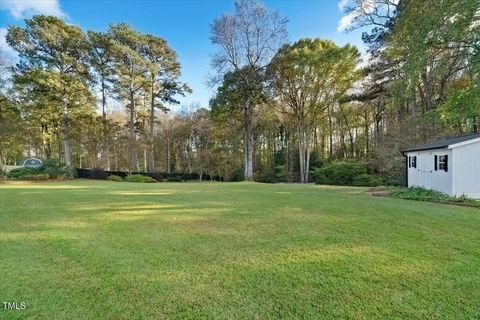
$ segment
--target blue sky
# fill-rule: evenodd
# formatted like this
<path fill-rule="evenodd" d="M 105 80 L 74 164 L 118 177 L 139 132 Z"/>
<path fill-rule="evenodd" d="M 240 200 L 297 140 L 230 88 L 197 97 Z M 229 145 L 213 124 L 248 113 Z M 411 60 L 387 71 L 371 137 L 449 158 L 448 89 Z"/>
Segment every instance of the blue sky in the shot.
<path fill-rule="evenodd" d="M 0 41 L 0 45 L 5 46 L 3 39 L 7 25 L 23 25 L 22 19 L 37 13 L 51 14 L 63 17 L 67 22 L 81 26 L 85 30 L 105 31 L 110 23 L 126 22 L 142 32 L 153 34 L 164 38 L 177 53 L 182 65 L 182 80 L 192 87 L 193 93 L 181 99 L 182 104 L 198 103 L 202 106 L 207 106 L 213 91 L 205 83 L 210 70 L 210 55 L 217 49 L 211 45 L 209 38 L 210 25 L 214 18 L 224 13 L 233 13 L 234 1 L 220 0 L 213 1 L 191 0 L 168 1 L 164 0 L 43 0 L 0 0 Z M 303 37 L 317 37 L 331 39 L 341 45 L 351 43 L 363 50 L 360 31 L 345 33 L 337 31 L 342 15 L 338 0 L 269 0 L 263 2 L 267 8 L 279 10 L 281 14 L 289 19 L 288 28 L 290 42 Z"/>

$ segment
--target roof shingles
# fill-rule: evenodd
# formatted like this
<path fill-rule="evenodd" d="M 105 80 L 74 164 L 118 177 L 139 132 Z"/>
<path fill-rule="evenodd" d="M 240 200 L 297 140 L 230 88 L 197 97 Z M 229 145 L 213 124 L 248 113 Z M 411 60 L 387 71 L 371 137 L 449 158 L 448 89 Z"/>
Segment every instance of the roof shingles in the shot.
<path fill-rule="evenodd" d="M 462 136 L 447 139 L 437 140 L 430 143 L 416 145 L 404 150 L 402 150 L 402 153 L 406 152 L 417 151 L 437 149 L 449 148 L 447 147 L 450 145 L 478 138 L 480 138 L 480 133 L 476 133 L 478 134 L 473 134 Z"/>

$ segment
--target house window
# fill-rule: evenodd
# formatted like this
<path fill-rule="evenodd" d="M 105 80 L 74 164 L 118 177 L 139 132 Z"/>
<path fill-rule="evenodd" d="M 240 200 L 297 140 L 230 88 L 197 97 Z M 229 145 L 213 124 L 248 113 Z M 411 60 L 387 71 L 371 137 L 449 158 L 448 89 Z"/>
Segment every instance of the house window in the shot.
<path fill-rule="evenodd" d="M 413 156 L 412 159 L 412 166 L 413 168 L 417 168 L 417 156 Z"/>
<path fill-rule="evenodd" d="M 448 171 L 448 156 L 446 155 L 442 155 L 444 156 L 438 156 L 438 170 Z"/>

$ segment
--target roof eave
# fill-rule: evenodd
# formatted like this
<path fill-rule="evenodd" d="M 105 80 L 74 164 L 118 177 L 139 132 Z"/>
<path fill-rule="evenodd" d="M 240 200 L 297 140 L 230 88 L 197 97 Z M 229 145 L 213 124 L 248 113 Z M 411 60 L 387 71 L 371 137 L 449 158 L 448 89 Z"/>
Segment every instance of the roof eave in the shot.
<path fill-rule="evenodd" d="M 448 149 L 449 146 L 448 145 L 444 145 L 446 146 L 436 147 L 425 148 L 411 149 L 401 150 L 402 155 L 403 154 L 409 152 L 423 151 L 436 150 Z"/>
<path fill-rule="evenodd" d="M 449 149 L 451 149 L 467 145 L 474 143 L 480 142 L 480 137 L 478 138 L 476 138 L 472 139 L 457 143 L 449 145 L 448 148 Z"/>

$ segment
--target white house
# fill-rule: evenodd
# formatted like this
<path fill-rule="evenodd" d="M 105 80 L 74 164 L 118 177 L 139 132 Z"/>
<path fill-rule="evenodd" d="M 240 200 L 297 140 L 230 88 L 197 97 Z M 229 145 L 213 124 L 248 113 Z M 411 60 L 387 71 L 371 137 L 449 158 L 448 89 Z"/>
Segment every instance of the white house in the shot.
<path fill-rule="evenodd" d="M 464 196 L 480 199 L 480 133 L 470 135 L 435 141 L 428 144 L 418 145 L 402 151 L 402 153 L 406 158 L 406 165 L 407 187 L 418 186 L 443 192 L 450 195 Z"/>

